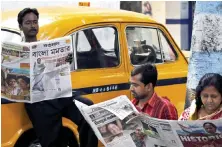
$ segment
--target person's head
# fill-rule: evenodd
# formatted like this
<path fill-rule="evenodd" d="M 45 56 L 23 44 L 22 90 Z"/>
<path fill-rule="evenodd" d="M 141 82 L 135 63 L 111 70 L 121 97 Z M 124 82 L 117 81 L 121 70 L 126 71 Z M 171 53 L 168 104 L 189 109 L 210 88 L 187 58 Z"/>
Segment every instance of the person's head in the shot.
<path fill-rule="evenodd" d="M 38 9 L 25 8 L 19 12 L 17 20 L 19 25 L 20 30 L 23 31 L 24 34 L 26 39 L 32 38 L 36 38 L 37 33 L 38 35 L 39 26 L 38 24 L 39 14 L 37 10 Z"/>
<path fill-rule="evenodd" d="M 17 86 L 16 77 L 13 75 L 7 75 L 6 81 L 9 87 L 14 88 Z"/>
<path fill-rule="evenodd" d="M 133 95 L 136 99 L 144 99 L 148 97 L 152 96 L 153 92 L 154 92 L 154 88 L 156 85 L 158 73 L 155 65 L 149 64 L 145 64 L 137 67 L 131 72 L 130 85 L 131 83 L 130 89 Z"/>
<path fill-rule="evenodd" d="M 29 90 L 29 86 L 30 80 L 28 77 L 24 76 L 19 76 L 17 79 L 18 85 L 19 85 L 21 89 L 25 90 Z"/>
<path fill-rule="evenodd" d="M 144 11 L 144 13 L 147 14 L 152 15 L 152 8 L 149 2 L 147 0 L 146 3 L 145 1 L 143 5 Z"/>
<path fill-rule="evenodd" d="M 41 64 L 41 58 L 37 58 L 37 63 L 40 64 Z"/>
<path fill-rule="evenodd" d="M 215 134 L 217 129 L 216 125 L 212 124 L 214 123 L 209 122 L 205 122 L 203 125 L 204 128 L 207 133 L 211 134 Z"/>
<path fill-rule="evenodd" d="M 107 132 L 106 125 L 104 125 L 98 128 L 101 134 L 102 133 L 103 134 Z"/>
<path fill-rule="evenodd" d="M 120 128 L 115 124 L 114 123 L 111 123 L 107 124 L 107 130 L 113 135 L 117 135 L 121 133 L 122 132 Z"/>
<path fill-rule="evenodd" d="M 212 73 L 207 73 L 209 74 L 205 74 L 200 80 L 196 89 L 196 95 L 195 100 L 196 98 L 197 112 L 203 105 L 203 107 L 206 111 L 211 113 L 215 112 L 219 108 L 222 103 L 222 77 L 220 74 Z"/>

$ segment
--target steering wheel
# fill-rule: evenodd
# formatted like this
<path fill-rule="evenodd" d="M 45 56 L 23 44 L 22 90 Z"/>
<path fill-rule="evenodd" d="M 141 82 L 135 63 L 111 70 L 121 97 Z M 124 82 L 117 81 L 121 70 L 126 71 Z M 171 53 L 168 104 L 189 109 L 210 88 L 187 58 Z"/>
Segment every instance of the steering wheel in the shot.
<path fill-rule="evenodd" d="M 156 53 L 153 47 L 149 45 L 143 45 L 142 48 L 143 51 L 145 51 L 145 53 L 149 52 L 149 55 L 141 59 L 140 60 L 138 56 L 137 58 L 135 54 L 136 54 L 135 50 L 130 54 L 132 55 L 130 55 L 133 62 L 133 64 L 144 64 L 149 62 L 151 63 L 155 63 L 156 61 Z"/>

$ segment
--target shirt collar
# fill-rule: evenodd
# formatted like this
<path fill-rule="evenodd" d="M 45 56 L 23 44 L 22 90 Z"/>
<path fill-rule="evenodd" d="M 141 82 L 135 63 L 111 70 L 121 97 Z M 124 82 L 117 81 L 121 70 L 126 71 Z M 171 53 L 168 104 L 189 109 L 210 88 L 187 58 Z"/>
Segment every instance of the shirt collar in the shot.
<path fill-rule="evenodd" d="M 146 105 L 150 105 L 148 106 L 154 107 L 155 103 L 159 100 L 159 98 L 156 93 L 157 92 L 154 92 L 151 98 L 144 104 L 143 109 Z M 131 102 L 133 102 L 133 104 L 137 105 L 139 101 L 140 100 L 135 99 Z"/>
<path fill-rule="evenodd" d="M 145 105 L 147 104 L 152 107 L 154 107 L 155 103 L 158 101 L 158 97 L 155 91 L 152 96 L 147 102 Z"/>

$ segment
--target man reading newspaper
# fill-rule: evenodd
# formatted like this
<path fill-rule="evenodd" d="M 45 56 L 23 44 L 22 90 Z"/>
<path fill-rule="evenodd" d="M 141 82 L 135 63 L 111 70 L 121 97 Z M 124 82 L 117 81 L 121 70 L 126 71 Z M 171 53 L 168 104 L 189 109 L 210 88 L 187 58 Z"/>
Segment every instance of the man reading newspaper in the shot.
<path fill-rule="evenodd" d="M 73 121 L 78 127 L 79 134 L 80 138 L 80 147 L 96 147 L 98 143 L 98 139 L 94 134 L 91 128 L 85 120 L 73 102 L 73 99 L 77 99 L 88 105 L 94 104 L 89 100 L 84 98 L 74 96 L 69 98 L 65 98 L 43 101 L 31 104 L 26 103 L 25 106 L 29 117 L 33 125 L 36 134 L 39 140 L 42 147 L 58 147 L 67 146 L 63 143 L 65 143 L 67 138 L 62 136 L 61 132 L 62 128 L 62 117 L 66 117 Z M 26 8 L 19 12 L 18 17 L 18 21 L 20 30 L 24 33 L 24 42 L 33 42 L 37 41 L 37 35 L 39 28 L 38 21 L 39 17 L 39 13 L 36 9 Z M 41 90 L 41 84 L 36 87 Z M 42 78 L 38 77 L 39 81 Z M 63 138 L 64 140 L 60 139 Z"/>
<path fill-rule="evenodd" d="M 172 103 L 170 103 L 169 99 L 165 97 L 159 97 L 155 91 L 154 89 L 156 85 L 157 81 L 157 77 L 158 73 L 155 65 L 149 64 L 144 64 L 146 65 L 137 66 L 131 73 L 130 83 L 131 85 L 130 89 L 132 93 L 135 98 L 132 101 L 132 102 L 138 110 L 138 111 L 143 112 L 149 115 L 149 116 L 161 119 L 176 120 L 178 119 L 178 116 L 177 111 L 175 107 Z"/>

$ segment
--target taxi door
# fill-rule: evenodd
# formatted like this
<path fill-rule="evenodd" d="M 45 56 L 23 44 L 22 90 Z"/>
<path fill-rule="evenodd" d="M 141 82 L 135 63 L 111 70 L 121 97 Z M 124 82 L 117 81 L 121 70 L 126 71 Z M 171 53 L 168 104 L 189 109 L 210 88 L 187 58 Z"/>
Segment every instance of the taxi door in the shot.
<path fill-rule="evenodd" d="M 103 23 L 97 24 L 89 25 L 79 28 L 70 34 L 73 40 L 74 54 L 76 61 L 74 62 L 72 75 L 72 83 L 74 92 L 79 92 L 94 101 L 94 103 L 102 102 L 121 95 L 125 95 L 129 96 L 129 88 L 127 70 L 125 65 L 123 61 L 124 53 L 121 46 L 120 23 Z"/>
<path fill-rule="evenodd" d="M 158 72 L 158 81 L 155 90 L 159 96 L 167 96 L 170 100 L 177 108 L 179 115 L 183 111 L 185 99 L 186 86 L 187 66 L 187 62 L 176 44 L 164 26 L 158 24 L 140 23 L 121 23 L 121 29 L 123 33 L 122 36 L 124 38 L 123 45 L 128 52 L 125 57 L 127 61 L 128 65 L 128 73 L 130 73 L 133 68 L 137 66 L 145 63 L 150 62 L 156 65 Z M 144 46 L 149 47 L 144 49 Z"/>

